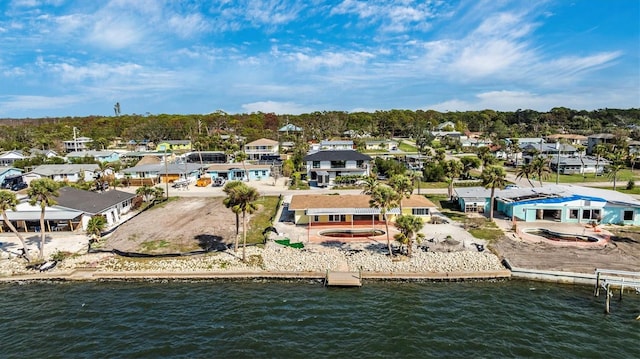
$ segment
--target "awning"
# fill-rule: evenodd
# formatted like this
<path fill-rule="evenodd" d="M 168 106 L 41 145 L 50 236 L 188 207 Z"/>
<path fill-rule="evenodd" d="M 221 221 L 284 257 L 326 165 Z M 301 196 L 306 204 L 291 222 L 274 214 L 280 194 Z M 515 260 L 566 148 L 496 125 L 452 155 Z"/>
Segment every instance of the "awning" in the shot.
<path fill-rule="evenodd" d="M 59 221 L 72 220 L 82 215 L 84 213 L 77 211 L 70 211 L 63 210 L 59 211 L 45 211 L 45 221 Z M 7 211 L 7 216 L 10 221 L 39 221 L 41 213 L 32 211 L 28 212 L 19 212 Z"/>
<path fill-rule="evenodd" d="M 344 214 L 365 215 L 376 215 L 380 214 L 380 210 L 377 208 L 314 208 L 312 209 L 307 209 L 306 212 L 307 215 L 340 215 Z M 387 214 L 399 215 L 400 211 L 398 207 L 387 211 Z"/>

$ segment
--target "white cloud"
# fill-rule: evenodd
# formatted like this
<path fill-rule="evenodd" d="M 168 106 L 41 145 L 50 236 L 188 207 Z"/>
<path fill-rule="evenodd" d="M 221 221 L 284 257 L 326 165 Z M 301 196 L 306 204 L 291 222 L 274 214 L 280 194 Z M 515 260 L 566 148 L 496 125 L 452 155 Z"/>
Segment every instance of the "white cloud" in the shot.
<path fill-rule="evenodd" d="M 209 30 L 210 26 L 200 14 L 194 14 L 182 15 L 174 14 L 168 21 L 168 25 L 180 36 L 184 38 L 190 37 L 191 35 L 196 34 Z"/>
<path fill-rule="evenodd" d="M 9 113 L 9 111 L 57 109 L 75 105 L 84 101 L 84 96 L 76 96 L 70 95 L 68 96 L 7 96 L 3 98 L 0 98 L 0 113 Z"/>

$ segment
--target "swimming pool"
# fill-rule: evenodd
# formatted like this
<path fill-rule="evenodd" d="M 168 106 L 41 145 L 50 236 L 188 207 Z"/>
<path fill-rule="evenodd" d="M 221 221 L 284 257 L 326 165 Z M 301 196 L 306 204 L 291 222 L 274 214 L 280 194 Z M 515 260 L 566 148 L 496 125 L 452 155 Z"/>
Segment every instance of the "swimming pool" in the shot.
<path fill-rule="evenodd" d="M 328 237 L 337 238 L 364 238 L 377 236 L 385 234 L 385 231 L 377 229 L 330 229 L 318 232 L 319 235 Z"/>

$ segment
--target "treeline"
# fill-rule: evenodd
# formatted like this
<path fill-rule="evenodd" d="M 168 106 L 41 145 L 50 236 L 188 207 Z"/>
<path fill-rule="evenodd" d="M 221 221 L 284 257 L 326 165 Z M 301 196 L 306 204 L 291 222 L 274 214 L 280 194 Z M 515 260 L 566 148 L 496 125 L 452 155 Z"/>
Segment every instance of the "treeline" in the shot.
<path fill-rule="evenodd" d="M 97 116 L 31 119 L 0 119 L 0 150 L 20 149 L 25 150 L 32 148 L 62 150 L 62 141 L 73 139 L 73 127 L 77 129 L 78 136 L 93 138 L 95 149 L 107 148 L 117 141 L 142 140 L 157 142 L 163 140 L 190 139 L 197 150 L 219 150 L 232 151 L 238 146 L 223 135 L 239 136 L 251 141 L 260 138 L 303 141 L 341 138 L 346 131 L 376 138 L 403 137 L 420 138 L 443 122 L 451 121 L 455 130 L 488 133 L 492 138 L 523 137 L 533 137 L 565 132 L 587 135 L 594 133 L 624 131 L 633 139 L 640 139 L 640 131 L 635 128 L 640 125 L 640 109 L 603 109 L 592 111 L 582 111 L 559 107 L 546 112 L 523 110 L 504 112 L 490 110 L 458 112 L 396 110 L 352 113 L 337 111 L 316 112 L 298 115 L 277 115 L 270 113 L 230 114 L 221 111 L 203 115 L 139 115 L 135 114 L 106 117 Z M 287 124 L 292 124 L 302 129 L 303 133 L 278 133 L 278 129 Z"/>

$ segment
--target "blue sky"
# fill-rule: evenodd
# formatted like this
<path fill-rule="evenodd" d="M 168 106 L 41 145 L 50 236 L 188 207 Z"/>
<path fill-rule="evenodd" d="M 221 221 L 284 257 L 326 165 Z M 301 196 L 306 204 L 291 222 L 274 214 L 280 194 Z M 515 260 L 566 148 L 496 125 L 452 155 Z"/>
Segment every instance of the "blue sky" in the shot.
<path fill-rule="evenodd" d="M 545 111 L 557 106 L 581 109 L 640 108 L 640 0 L 479 1 L 341 0 L 278 1 L 274 0 L 205 1 L 141 0 L 82 1 L 58 0 L 5 0 L 0 3 L 0 117 L 20 118 L 24 117 L 113 115 L 113 104 L 120 102 L 122 114 L 170 113 L 201 114 L 220 110 L 230 113 L 273 112 L 280 114 L 297 114 L 318 111 L 369 111 L 395 109 L 454 111 L 493 109 L 503 111 L 526 109 Z"/>

